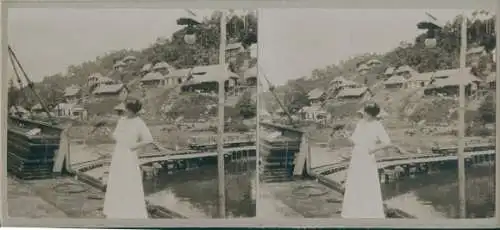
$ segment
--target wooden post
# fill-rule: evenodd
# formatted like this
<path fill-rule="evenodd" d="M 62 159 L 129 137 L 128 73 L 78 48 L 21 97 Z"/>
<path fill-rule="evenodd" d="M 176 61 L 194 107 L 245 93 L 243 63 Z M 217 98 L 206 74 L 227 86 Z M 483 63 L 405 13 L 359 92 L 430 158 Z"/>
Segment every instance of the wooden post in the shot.
<path fill-rule="evenodd" d="M 225 59 L 226 39 L 226 13 L 222 10 L 220 21 L 220 35 L 219 58 L 219 64 L 223 70 L 224 78 L 218 82 L 218 88 L 218 122 L 219 120 L 218 129 L 217 147 L 218 155 L 218 183 L 219 217 L 224 219 L 226 215 L 225 204 L 225 172 L 223 143 L 224 139 L 223 137 L 224 133 L 224 126 L 225 118 L 224 120 L 225 90 L 225 80 L 227 75 L 227 71 Z"/>
<path fill-rule="evenodd" d="M 500 38 L 499 34 L 500 28 L 500 16 L 498 12 L 500 12 L 500 4 L 498 1 L 496 4 L 495 23 L 495 30 L 496 44 L 500 44 Z M 500 149 L 499 145 L 495 145 L 495 165 L 497 168 L 497 170 L 494 170 L 495 174 L 495 185 L 497 188 L 500 183 L 500 178 L 499 174 L 498 165 L 500 165 L 500 159 L 499 155 L 500 153 Z M 496 71 L 495 83 L 496 85 L 499 79 L 500 67 L 498 60 L 500 60 L 500 56 L 497 48 L 495 53 Z M 495 201 L 496 199 L 495 206 L 495 216 L 498 220 L 499 215 L 497 213 L 499 212 L 500 208 L 500 194 L 497 189 L 495 193 Z M 500 107 L 500 100 L 496 100 L 496 121 L 500 121 L 500 113 L 497 111 Z M 496 95 L 500 95 L 500 88 L 495 86 Z M 500 143 L 500 135 L 496 135 L 496 143 Z M 495 130 L 499 130 L 498 128 Z"/>
<path fill-rule="evenodd" d="M 465 142 L 465 84 L 463 80 L 465 77 L 466 71 L 466 62 L 467 40 L 467 18 L 465 13 L 463 13 L 462 16 L 461 32 L 460 61 L 460 70 L 459 103 L 458 137 L 458 173 L 459 195 L 460 218 L 466 218 L 466 189 L 465 185 L 466 181 L 465 166 L 465 153 L 464 155 Z"/>

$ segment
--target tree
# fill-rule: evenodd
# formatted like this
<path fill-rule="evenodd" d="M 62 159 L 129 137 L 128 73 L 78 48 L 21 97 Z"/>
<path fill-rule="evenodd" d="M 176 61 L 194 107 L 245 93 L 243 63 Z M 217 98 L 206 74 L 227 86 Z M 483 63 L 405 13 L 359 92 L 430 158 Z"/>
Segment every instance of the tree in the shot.
<path fill-rule="evenodd" d="M 250 92 L 249 93 L 248 91 L 244 93 L 236 104 L 236 108 L 239 112 L 239 114 L 244 117 L 242 118 L 249 119 L 255 117 L 257 112 L 257 108 L 256 104 L 253 99 L 252 101 L 252 96 Z"/>
<path fill-rule="evenodd" d="M 294 84 L 285 94 L 284 100 L 283 103 L 287 110 L 291 113 L 295 113 L 297 112 L 305 106 L 309 106 L 310 102 L 306 91 L 299 86 L 298 84 Z"/>
<path fill-rule="evenodd" d="M 495 97 L 492 95 L 488 95 L 480 106 L 478 110 L 479 112 L 479 120 L 484 124 L 495 123 L 495 116 L 496 111 L 495 104 Z"/>

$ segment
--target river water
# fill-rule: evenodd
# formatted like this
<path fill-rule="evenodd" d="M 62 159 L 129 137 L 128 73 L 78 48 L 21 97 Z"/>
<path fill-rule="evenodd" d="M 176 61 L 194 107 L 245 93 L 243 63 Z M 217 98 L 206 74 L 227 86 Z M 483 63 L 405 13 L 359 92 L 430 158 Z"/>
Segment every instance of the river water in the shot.
<path fill-rule="evenodd" d="M 388 205 L 393 208 L 397 208 L 406 212 L 419 218 L 459 218 L 458 174 L 456 169 L 442 170 L 434 174 L 424 174 L 416 176 L 412 178 L 405 178 L 389 184 L 382 184 L 382 189 L 384 197 Z M 466 169 L 466 175 L 467 181 L 466 186 L 467 218 L 488 218 L 494 216 L 495 178 L 494 173 L 495 167 L 491 162 L 479 165 L 474 165 Z"/>
<path fill-rule="evenodd" d="M 156 177 L 144 181 L 146 197 L 151 203 L 161 206 L 190 218 L 216 218 L 218 215 L 218 192 L 217 169 L 216 165 L 209 165 L 194 169 L 186 171 L 177 172 L 170 174 L 166 172 L 162 172 Z M 247 217 L 254 217 L 256 214 L 256 202 L 255 198 L 256 190 L 256 165 L 255 161 L 243 161 L 226 164 L 226 173 L 225 177 L 226 191 L 226 216 L 230 218 Z"/>

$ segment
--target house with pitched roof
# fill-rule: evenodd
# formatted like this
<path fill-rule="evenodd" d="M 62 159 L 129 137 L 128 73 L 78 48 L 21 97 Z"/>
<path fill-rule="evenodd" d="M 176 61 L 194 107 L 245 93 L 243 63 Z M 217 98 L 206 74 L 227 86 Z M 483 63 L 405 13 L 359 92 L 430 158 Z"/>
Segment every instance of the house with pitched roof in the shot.
<path fill-rule="evenodd" d="M 407 65 L 403 65 L 394 70 L 393 74 L 396 75 L 402 76 L 406 79 L 410 79 L 413 76 L 419 73 L 415 70 L 414 69 Z"/>
<path fill-rule="evenodd" d="M 401 75 L 395 75 L 383 82 L 385 88 L 388 89 L 397 89 L 406 88 L 407 79 L 405 79 L 405 77 Z"/>
<path fill-rule="evenodd" d="M 347 88 L 343 89 L 337 94 L 336 99 L 341 100 L 365 100 L 371 98 L 372 94 L 368 87 L 361 87 L 357 88 Z"/>
<path fill-rule="evenodd" d="M 428 72 L 424 73 L 420 73 L 415 75 L 409 79 L 408 79 L 407 83 L 407 87 L 410 88 L 420 88 L 425 87 L 430 84 L 433 78 L 434 74 L 434 72 Z"/>
<path fill-rule="evenodd" d="M 325 91 L 319 88 L 316 88 L 312 90 L 307 94 L 309 100 L 311 104 L 316 104 L 321 103 L 325 100 L 327 95 Z"/>
<path fill-rule="evenodd" d="M 122 61 L 118 61 L 113 65 L 113 69 L 116 71 L 120 71 L 119 72 L 123 71 L 126 66 L 127 68 L 127 64 Z"/>
<path fill-rule="evenodd" d="M 152 70 L 153 65 L 150 63 L 146 63 L 148 64 L 144 64 L 140 71 L 141 76 L 144 76 Z"/>
<path fill-rule="evenodd" d="M 154 65 L 151 70 L 155 72 L 158 72 L 164 75 L 168 74 L 173 68 L 167 62 L 161 61 L 163 62 L 159 62 Z"/>
<path fill-rule="evenodd" d="M 364 75 L 368 73 L 369 72 L 371 68 L 369 66 L 365 64 L 362 64 L 357 67 L 357 71 L 360 75 Z"/>
<path fill-rule="evenodd" d="M 120 83 L 116 83 L 114 84 L 105 84 L 97 86 L 92 93 L 95 98 L 101 98 L 99 99 L 110 98 L 114 98 L 118 99 L 123 98 L 127 95 L 128 91 L 124 84 Z"/>
<path fill-rule="evenodd" d="M 123 63 L 127 65 L 129 65 L 134 63 L 138 60 L 137 59 L 136 57 L 132 55 L 127 55 L 129 56 L 124 57 L 122 60 Z"/>
<path fill-rule="evenodd" d="M 466 68 L 466 70 L 462 73 L 458 67 L 457 69 L 452 69 L 437 71 L 434 74 L 431 83 L 427 87 L 425 91 L 425 95 L 441 94 L 445 95 L 454 96 L 458 95 L 460 83 L 466 85 L 466 94 L 471 95 L 477 91 L 479 86 L 483 81 L 471 73 L 471 68 Z"/>
<path fill-rule="evenodd" d="M 388 79 L 394 75 L 395 68 L 393 67 L 387 67 L 383 75 L 384 80 L 385 79 Z"/>
<path fill-rule="evenodd" d="M 186 81 L 181 88 L 181 91 L 186 92 L 192 92 L 197 91 L 207 93 L 216 93 L 218 89 L 219 82 L 224 82 L 224 87 L 226 92 L 233 90 L 238 84 L 239 76 L 233 72 L 229 71 L 228 65 L 210 65 L 208 66 L 197 66 L 192 69 L 189 77 Z"/>
<path fill-rule="evenodd" d="M 63 97 L 64 97 L 66 102 L 69 103 L 76 103 L 81 97 L 81 89 L 79 86 L 75 85 L 71 85 L 64 90 L 64 94 Z"/>

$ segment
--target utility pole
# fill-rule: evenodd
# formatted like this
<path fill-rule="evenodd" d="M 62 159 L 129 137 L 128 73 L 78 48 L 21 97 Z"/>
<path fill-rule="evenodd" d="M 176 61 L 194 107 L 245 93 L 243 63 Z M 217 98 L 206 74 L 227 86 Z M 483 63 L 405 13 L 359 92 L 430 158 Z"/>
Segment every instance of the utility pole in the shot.
<path fill-rule="evenodd" d="M 496 74 L 496 78 L 495 85 L 499 78 L 500 68 L 500 64 L 497 63 L 499 59 L 498 46 L 500 43 L 500 38 L 499 34 L 500 28 L 500 16 L 498 13 L 500 10 L 500 4 L 497 2 L 495 12 L 495 31 L 496 43 L 495 54 Z M 500 151 L 500 147 L 496 144 L 495 151 L 495 164 L 497 168 L 500 163 L 500 157 L 498 156 Z M 496 172 L 495 175 L 495 188 L 500 184 L 500 178 Z M 495 213 L 498 213 L 500 209 L 500 202 L 496 202 L 495 203 Z M 500 193 L 495 189 L 495 200 L 500 201 Z M 500 121 L 500 113 L 496 111 L 496 121 Z M 496 109 L 500 108 L 500 100 L 496 100 Z M 500 95 L 500 88 L 496 86 L 496 95 Z M 496 143 L 500 142 L 500 135 L 496 135 Z M 498 218 L 499 214 L 495 214 L 495 217 Z"/>
<path fill-rule="evenodd" d="M 459 109 L 458 132 L 459 136 L 458 141 L 458 174 L 459 196 L 460 218 L 466 218 L 466 185 L 465 162 L 465 154 L 464 150 L 465 146 L 465 103 L 465 86 L 466 66 L 467 38 L 467 18 L 465 13 L 462 14 L 461 33 L 460 59 L 459 98 Z"/>
<path fill-rule="evenodd" d="M 225 177 L 224 148 L 224 126 L 225 121 L 224 117 L 225 99 L 225 77 L 219 80 L 218 87 L 218 116 L 219 120 L 217 138 L 218 164 L 218 179 L 219 217 L 224 219 L 226 215 L 225 201 L 226 203 L 225 194 Z M 219 58 L 219 64 L 222 69 L 223 67 L 223 76 L 228 76 L 226 65 L 225 55 L 226 47 L 226 12 L 222 10 L 220 21 L 220 35 Z"/>

